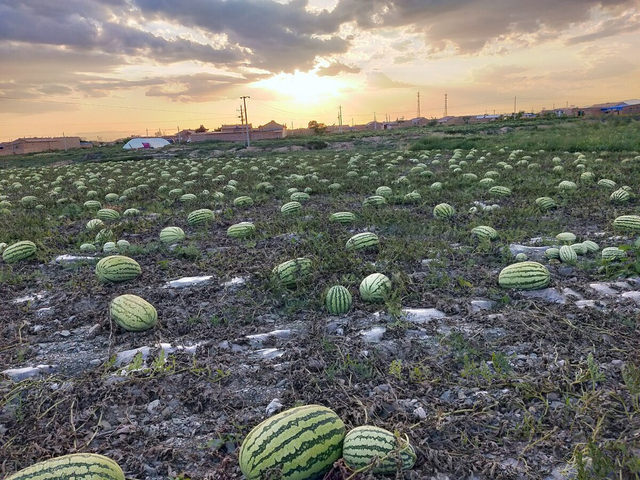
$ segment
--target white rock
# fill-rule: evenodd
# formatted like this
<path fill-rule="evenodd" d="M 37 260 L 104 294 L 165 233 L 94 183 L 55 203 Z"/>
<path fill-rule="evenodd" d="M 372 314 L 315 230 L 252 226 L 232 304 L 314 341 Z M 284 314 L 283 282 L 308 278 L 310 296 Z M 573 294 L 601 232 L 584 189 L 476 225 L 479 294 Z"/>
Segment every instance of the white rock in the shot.
<path fill-rule="evenodd" d="M 635 301 L 636 303 L 640 303 L 640 291 L 630 291 L 622 294 L 621 297 Z"/>
<path fill-rule="evenodd" d="M 360 334 L 363 338 L 366 343 L 376 343 L 380 342 L 383 336 L 386 331 L 386 328 L 382 326 L 376 326 L 366 330 L 361 331 Z"/>
<path fill-rule="evenodd" d="M 284 355 L 285 351 L 275 348 L 266 348 L 264 349 L 256 350 L 255 352 L 260 358 L 264 360 L 268 360 L 280 357 L 280 356 Z"/>
<path fill-rule="evenodd" d="M 278 398 L 274 398 L 266 408 L 266 413 L 269 417 L 276 413 L 280 411 L 283 407 L 283 405 Z"/>
<path fill-rule="evenodd" d="M 65 254 L 56 257 L 52 263 L 66 265 L 76 263 L 84 262 L 97 263 L 100 259 L 99 257 L 79 256 Z"/>
<path fill-rule="evenodd" d="M 421 324 L 426 323 L 434 319 L 442 318 L 447 317 L 445 313 L 437 309 L 433 308 L 422 308 L 420 309 L 403 309 L 403 314 L 405 320 L 414 323 Z"/>
<path fill-rule="evenodd" d="M 54 365 L 38 365 L 35 367 L 27 367 L 12 369 L 8 369 L 1 372 L 4 376 L 5 375 L 10 379 L 17 382 L 36 376 L 42 373 L 51 373 L 55 370 L 56 366 Z"/>
<path fill-rule="evenodd" d="M 531 298 L 538 298 L 545 301 L 550 302 L 548 303 L 565 304 L 566 302 L 566 297 L 562 293 L 557 290 L 553 288 L 545 288 L 547 289 L 525 291 L 521 292 L 522 295 Z"/>
<path fill-rule="evenodd" d="M 214 277 L 210 275 L 208 276 L 188 277 L 184 277 L 176 280 L 170 281 L 166 284 L 165 288 L 185 288 L 209 282 L 212 278 Z"/>
<path fill-rule="evenodd" d="M 603 283 L 593 283 L 589 284 L 590 288 L 602 295 L 613 295 L 617 294 L 617 291 L 613 289 L 608 285 Z"/>

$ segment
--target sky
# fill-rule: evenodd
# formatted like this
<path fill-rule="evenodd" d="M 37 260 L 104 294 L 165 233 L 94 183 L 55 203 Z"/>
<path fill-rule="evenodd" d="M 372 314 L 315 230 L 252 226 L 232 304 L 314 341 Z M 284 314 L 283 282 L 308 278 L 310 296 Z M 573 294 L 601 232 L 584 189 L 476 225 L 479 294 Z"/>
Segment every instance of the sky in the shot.
<path fill-rule="evenodd" d="M 27 136 L 79 135 L 90 140 L 111 140 L 135 134 L 173 133 L 202 125 L 211 129 L 239 122 L 241 97 L 246 95 L 248 121 L 255 126 L 274 120 L 295 128 L 305 127 L 310 120 L 337 125 L 340 108 L 344 125 L 418 116 L 433 118 L 443 117 L 446 94 L 449 115 L 476 115 L 524 111 L 640 98 L 640 0 L 190 0 L 186 2 L 167 0 L 0 0 L 0 142 Z"/>

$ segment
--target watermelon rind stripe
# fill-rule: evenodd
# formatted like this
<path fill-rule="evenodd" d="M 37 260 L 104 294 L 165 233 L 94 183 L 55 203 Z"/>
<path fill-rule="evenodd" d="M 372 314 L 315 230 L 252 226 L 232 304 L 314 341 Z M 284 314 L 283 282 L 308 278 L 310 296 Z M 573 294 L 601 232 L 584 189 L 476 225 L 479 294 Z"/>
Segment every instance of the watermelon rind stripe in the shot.
<path fill-rule="evenodd" d="M 98 454 L 80 453 L 75 453 L 37 463 L 18 472 L 6 478 L 6 480 L 59 480 L 66 479 L 109 480 L 125 480 L 125 476 L 120 466 L 114 461 L 107 457 Z"/>

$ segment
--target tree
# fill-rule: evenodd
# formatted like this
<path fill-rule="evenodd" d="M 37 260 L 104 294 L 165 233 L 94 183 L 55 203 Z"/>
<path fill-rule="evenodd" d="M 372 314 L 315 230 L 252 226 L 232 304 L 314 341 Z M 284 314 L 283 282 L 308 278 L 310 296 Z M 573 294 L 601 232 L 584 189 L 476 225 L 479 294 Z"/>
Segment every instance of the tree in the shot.
<path fill-rule="evenodd" d="M 205 126 L 201 124 L 199 128 L 195 129 L 196 134 L 197 133 L 203 133 L 208 131 L 208 129 L 204 127 Z"/>
<path fill-rule="evenodd" d="M 325 124 L 323 123 L 318 123 L 317 121 L 313 120 L 308 123 L 308 128 L 314 130 L 315 134 L 322 134 L 326 132 L 327 128 Z"/>

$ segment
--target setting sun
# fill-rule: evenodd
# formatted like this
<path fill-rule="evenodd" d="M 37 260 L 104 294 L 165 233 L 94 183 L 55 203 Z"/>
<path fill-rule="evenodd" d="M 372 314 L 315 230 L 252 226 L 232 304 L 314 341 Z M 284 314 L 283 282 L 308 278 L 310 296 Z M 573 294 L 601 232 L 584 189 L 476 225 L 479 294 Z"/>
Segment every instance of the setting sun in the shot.
<path fill-rule="evenodd" d="M 327 77 L 319 76 L 313 71 L 304 73 L 297 70 L 294 74 L 288 74 L 282 73 L 265 80 L 254 83 L 254 87 L 270 90 L 281 96 L 286 97 L 298 103 L 308 105 L 317 105 L 331 99 L 339 96 L 344 86 L 342 82 L 333 77 Z"/>

